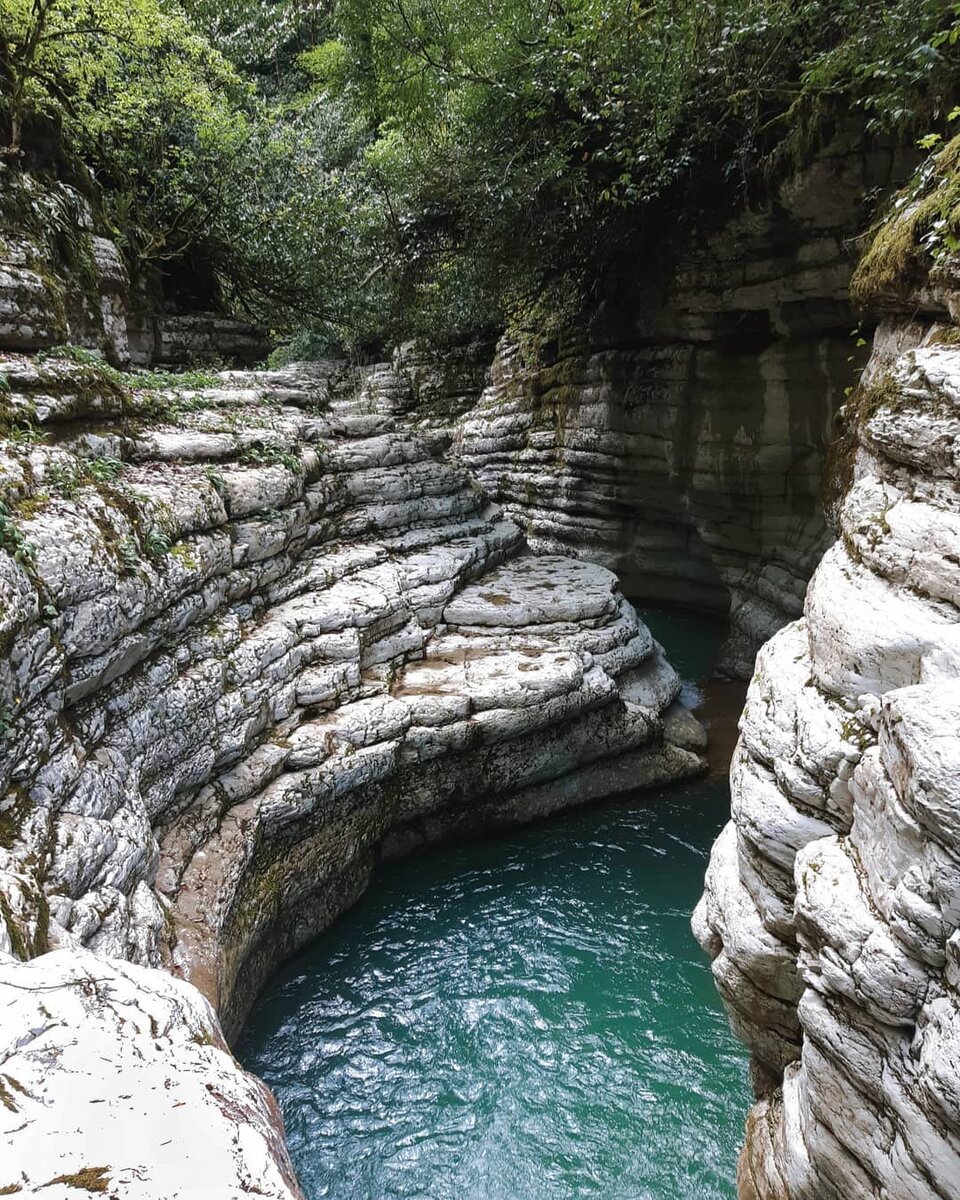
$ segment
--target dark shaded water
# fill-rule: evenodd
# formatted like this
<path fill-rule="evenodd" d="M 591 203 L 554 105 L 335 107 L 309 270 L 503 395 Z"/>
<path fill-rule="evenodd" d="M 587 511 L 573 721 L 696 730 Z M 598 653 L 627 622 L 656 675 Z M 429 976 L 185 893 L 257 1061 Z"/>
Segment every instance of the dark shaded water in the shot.
<path fill-rule="evenodd" d="M 563 1200 L 594 1196 L 610 1200 L 712 1200 L 733 1197 L 735 1156 L 748 1103 L 744 1054 L 730 1033 L 705 962 L 689 931 L 689 914 L 700 893 L 707 852 L 729 809 L 725 779 L 717 778 L 568 815 L 489 842 L 443 849 L 390 865 L 352 912 L 277 975 L 261 997 L 237 1049 L 242 1062 L 273 1086 L 282 1107 L 293 1157 L 308 1199 Z M 702 676 L 718 639 L 704 622 L 654 616 L 651 623 L 681 671 Z"/>

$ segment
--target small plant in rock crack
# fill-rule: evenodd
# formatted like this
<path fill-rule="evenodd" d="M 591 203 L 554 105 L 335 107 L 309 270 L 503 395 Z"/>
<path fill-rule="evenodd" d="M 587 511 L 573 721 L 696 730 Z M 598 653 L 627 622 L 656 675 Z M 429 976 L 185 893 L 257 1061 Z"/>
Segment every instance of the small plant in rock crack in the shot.
<path fill-rule="evenodd" d="M 178 393 L 188 393 L 207 388 L 225 387 L 225 381 L 217 375 L 214 367 L 210 366 L 206 369 L 196 369 L 177 372 L 154 368 L 119 373 L 123 383 L 136 390 L 159 391 L 168 391 Z M 173 404 L 185 403 L 188 407 L 194 404 L 201 407 L 207 406 L 210 402 L 204 397 L 197 398 L 189 395 L 172 397 Z"/>
<path fill-rule="evenodd" d="M 72 499 L 76 496 L 81 480 L 81 474 L 78 466 L 57 463 L 52 465 L 47 469 L 45 482 L 64 499 Z"/>
<path fill-rule="evenodd" d="M 99 367 L 106 365 L 101 354 L 79 345 L 68 343 L 43 351 L 37 356 L 40 361 L 51 360 L 57 360 L 68 361 L 79 365 Z"/>
<path fill-rule="evenodd" d="M 83 471 L 88 478 L 97 482 L 111 482 L 117 479 L 125 468 L 125 462 L 111 455 L 101 455 L 86 461 L 83 465 Z"/>
<path fill-rule="evenodd" d="M 48 468 L 47 479 L 60 496 L 65 499 L 75 498 L 81 486 L 87 483 L 105 483 L 114 482 L 124 470 L 126 465 L 122 460 L 110 455 L 100 455 L 89 459 L 79 460 L 72 464 L 57 463 Z"/>
<path fill-rule="evenodd" d="M 139 549 L 135 538 L 129 535 L 118 544 L 117 551 L 121 568 L 126 573 L 133 573 L 139 568 L 141 561 Z"/>
<path fill-rule="evenodd" d="M 287 448 L 273 444 L 255 443 L 244 448 L 239 455 L 239 461 L 244 464 L 251 465 L 281 465 L 293 473 L 303 473 L 303 467 L 300 457 Z"/>
<path fill-rule="evenodd" d="M 144 535 L 143 542 L 144 551 L 150 559 L 158 559 L 169 553 L 172 545 L 171 539 L 160 530 L 155 528 L 150 530 Z"/>
<path fill-rule="evenodd" d="M 38 445 L 46 441 L 47 435 L 29 421 L 25 423 L 12 425 L 7 433 L 7 438 L 13 445 L 20 446 Z"/>
<path fill-rule="evenodd" d="M 0 741 L 8 741 L 12 739 L 14 735 L 13 728 L 15 713 L 14 707 L 9 702 L 0 702 Z"/>
<path fill-rule="evenodd" d="M 225 479 L 222 473 L 213 467 L 206 467 L 205 474 L 207 479 L 219 495 L 223 497 L 225 490 Z"/>
<path fill-rule="evenodd" d="M 10 510 L 6 504 L 0 501 L 0 547 L 8 552 L 17 561 L 23 563 L 32 563 L 36 557 L 36 548 L 24 535 L 22 531 L 12 518 Z"/>

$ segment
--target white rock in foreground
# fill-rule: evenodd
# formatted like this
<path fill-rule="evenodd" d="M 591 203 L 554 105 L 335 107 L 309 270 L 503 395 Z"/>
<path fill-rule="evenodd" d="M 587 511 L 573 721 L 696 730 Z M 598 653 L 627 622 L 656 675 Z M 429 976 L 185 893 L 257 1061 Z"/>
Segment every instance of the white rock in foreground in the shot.
<path fill-rule="evenodd" d="M 25 964 L 3 963 L 0 975 L 0 1194 L 39 1194 L 51 1200 L 74 1200 L 91 1193 L 132 1200 L 236 1200 L 247 1195 L 292 1200 L 301 1196 L 284 1144 L 282 1120 L 268 1088 L 239 1067 L 223 1040 L 214 1011 L 192 986 L 161 972 L 82 952 L 56 951 Z"/>

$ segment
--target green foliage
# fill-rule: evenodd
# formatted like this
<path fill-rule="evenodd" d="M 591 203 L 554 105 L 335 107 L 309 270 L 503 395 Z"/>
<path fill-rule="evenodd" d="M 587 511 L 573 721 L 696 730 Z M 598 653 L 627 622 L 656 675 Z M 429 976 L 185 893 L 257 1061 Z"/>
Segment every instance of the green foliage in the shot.
<path fill-rule="evenodd" d="M 934 0 L 711 0 L 676 0 L 615 4 L 607 0 L 490 0 L 465 6 L 457 0 L 342 0 L 338 15 L 351 69 L 350 85 L 376 136 L 363 152 L 369 186 L 383 197 L 386 220 L 377 249 L 393 309 L 432 325 L 435 311 L 463 306 L 463 318 L 474 321 L 486 303 L 501 315 L 528 314 L 547 297 L 549 307 L 582 303 L 605 272 L 660 223 L 731 198 L 749 198 L 759 179 L 781 159 L 804 153 L 827 118 L 855 106 L 863 110 L 870 132 L 901 129 L 942 110 L 944 95 L 956 85 L 957 69 L 948 52 L 957 27 L 957 6 Z"/>
<path fill-rule="evenodd" d="M 282 342 L 276 362 L 347 349 L 371 350 L 410 336 L 441 338 L 493 332 L 508 321 L 541 327 L 598 299 L 679 220 L 755 198 L 774 176 L 805 159 L 827 129 L 856 111 L 869 135 L 921 136 L 934 151 L 957 100 L 960 4 L 943 0 L 452 0 L 150 0 L 0 0 L 0 104 L 11 154 L 17 152 L 33 113 L 59 121 L 69 148 L 92 167 L 130 263 L 203 283 L 206 301 L 267 320 Z"/>
<path fill-rule="evenodd" d="M 37 356 L 38 361 L 67 361 L 89 368 L 93 376 L 106 383 L 143 392 L 188 391 L 218 386 L 223 382 L 217 375 L 209 371 L 172 371 L 160 369 L 150 369 L 131 371 L 121 371 L 105 361 L 100 354 L 85 347 L 68 343 L 39 352 Z"/>
<path fill-rule="evenodd" d="M 338 90 L 344 86 L 347 77 L 348 57 L 345 45 L 338 39 L 331 39 L 302 52 L 297 59 L 297 65 L 312 81 L 315 89 L 322 91 L 329 89 Z"/>
<path fill-rule="evenodd" d="M 179 7 L 157 0 L 0 0 L 0 86 L 8 128 L 7 155 L 18 155 L 24 133 L 24 119 L 30 114 L 46 115 L 61 124 L 69 148 L 94 168 L 106 195 L 109 212 L 132 260 L 142 265 L 184 255 L 189 247 L 217 238 L 216 215 L 223 184 L 248 135 L 244 108 L 251 91 L 228 62 L 194 31 Z"/>
<path fill-rule="evenodd" d="M 151 369 L 133 372 L 116 372 L 117 381 L 132 389 L 142 391 L 193 390 L 220 386 L 223 382 L 217 375 L 207 371 L 191 371 L 175 372 L 158 369 Z"/>
<path fill-rule="evenodd" d="M 64 499 L 74 499 L 84 485 L 97 484 L 109 484 L 115 482 L 125 469 L 125 465 L 121 460 L 109 455 L 99 455 L 92 458 L 75 460 L 68 463 L 55 463 L 48 470 L 46 478 L 52 488 Z"/>
<path fill-rule="evenodd" d="M 300 53 L 322 43 L 332 27 L 333 0 L 189 0 L 185 0 L 184 7 L 199 29 L 233 61 L 248 71 L 259 74 L 275 84 L 282 81 Z"/>
<path fill-rule="evenodd" d="M 280 446 L 273 443 L 254 443 L 244 448 L 239 457 L 239 461 L 246 465 L 282 465 L 290 472 L 302 475 L 303 465 L 299 456 L 287 447 Z"/>
<path fill-rule="evenodd" d="M 144 551 L 148 558 L 153 559 L 161 558 L 170 552 L 172 543 L 170 538 L 161 530 L 157 528 L 151 528 L 143 535 L 143 545 Z"/>
<path fill-rule="evenodd" d="M 4 502 L 0 501 L 0 548 L 8 553 L 18 562 L 30 565 L 36 559 L 36 548 L 25 536 L 13 518 L 10 509 Z"/>
<path fill-rule="evenodd" d="M 855 297 L 863 303 L 922 284 L 929 274 L 960 252 L 960 137 L 959 133 L 942 147 L 939 138 L 929 143 L 936 149 L 920 167 L 907 189 L 896 198 L 885 220 L 881 222 L 856 271 L 852 287 Z"/>
<path fill-rule="evenodd" d="M 38 356 L 39 361 L 50 360 L 68 361 L 81 365 L 90 366 L 98 368 L 106 366 L 101 355 L 83 346 L 67 343 L 41 352 Z"/>
<path fill-rule="evenodd" d="M 133 574 L 139 569 L 141 561 L 139 547 L 134 537 L 128 536 L 119 543 L 117 550 L 120 565 L 124 573 Z"/>
<path fill-rule="evenodd" d="M 297 362 L 315 361 L 336 355 L 339 348 L 336 338 L 332 337 L 328 330 L 312 328 L 302 328 L 284 337 L 268 357 L 267 366 L 273 369 L 281 369 Z"/>
<path fill-rule="evenodd" d="M 224 475 L 214 467 L 208 466 L 205 470 L 205 475 L 207 479 L 221 498 L 225 493 L 226 487 Z"/>
<path fill-rule="evenodd" d="M 5 431 L 3 436 L 15 446 L 28 446 L 42 444 L 46 439 L 45 433 L 29 420 L 12 423 Z"/>
<path fill-rule="evenodd" d="M 960 4 L 946 0 L 901 0 L 895 3 L 864 4 L 851 0 L 811 6 L 827 24 L 829 39 L 820 53 L 810 57 L 802 77 L 804 100 L 834 96 L 838 90 L 865 114 L 867 133 L 913 130 L 932 117 L 942 117 L 949 106 L 947 97 L 956 90 L 957 67 L 954 49 L 960 37 Z"/>

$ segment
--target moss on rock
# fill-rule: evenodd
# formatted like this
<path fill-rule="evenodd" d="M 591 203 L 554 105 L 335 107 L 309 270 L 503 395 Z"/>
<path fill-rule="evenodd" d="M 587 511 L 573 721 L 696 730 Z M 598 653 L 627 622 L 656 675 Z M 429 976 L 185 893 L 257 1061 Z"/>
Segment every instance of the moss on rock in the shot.
<path fill-rule="evenodd" d="M 896 197 L 887 218 L 880 224 L 852 279 L 851 294 L 861 304 L 875 304 L 892 295 L 903 295 L 924 284 L 948 258 L 960 249 L 960 134 L 922 164 L 907 188 Z"/>

